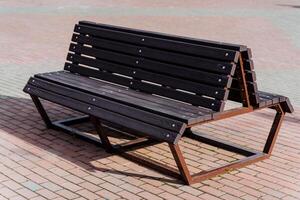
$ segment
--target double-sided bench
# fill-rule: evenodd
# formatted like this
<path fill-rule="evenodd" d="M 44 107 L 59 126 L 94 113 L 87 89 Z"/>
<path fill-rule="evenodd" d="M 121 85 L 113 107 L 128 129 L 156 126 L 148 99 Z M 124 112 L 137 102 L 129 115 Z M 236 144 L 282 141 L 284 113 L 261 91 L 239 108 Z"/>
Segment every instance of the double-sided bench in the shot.
<path fill-rule="evenodd" d="M 251 51 L 246 46 L 207 41 L 175 36 L 82 21 L 76 25 L 63 71 L 38 74 L 30 78 L 24 89 L 26 93 L 30 94 L 40 114 L 48 128 L 57 128 L 69 132 L 75 133 L 91 140 L 96 140 L 68 126 L 74 124 L 89 121 L 93 122 L 100 138 L 101 144 L 107 151 L 118 153 L 127 158 L 172 176 L 182 178 L 188 184 L 200 181 L 232 168 L 236 168 L 268 157 L 272 150 L 285 112 L 292 112 L 293 109 L 287 97 L 258 91 L 251 56 Z M 205 135 L 194 134 L 190 127 L 250 112 L 263 108 L 275 108 L 277 112 L 263 152 L 254 151 L 221 141 Z M 225 166 L 191 176 L 185 162 L 177 142 L 184 136 L 195 139 L 205 143 L 244 155 L 246 158 Z M 178 169 L 174 169 L 136 155 L 128 150 L 154 144 L 159 142 L 167 142 L 175 159 Z M 39 99 L 40 98 L 47 100 L 81 112 L 87 115 L 81 117 L 52 122 L 49 118 Z M 135 137 L 132 141 L 117 145 L 111 144 L 107 134 L 107 128 L 112 128 Z M 242 106 L 228 110 L 224 110 L 226 100 L 240 102 Z"/>

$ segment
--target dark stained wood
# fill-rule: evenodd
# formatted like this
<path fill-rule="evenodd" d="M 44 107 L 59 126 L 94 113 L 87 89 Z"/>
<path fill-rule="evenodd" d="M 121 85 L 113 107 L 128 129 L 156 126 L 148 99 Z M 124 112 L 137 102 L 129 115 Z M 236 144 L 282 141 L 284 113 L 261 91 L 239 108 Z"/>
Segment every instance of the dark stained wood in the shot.
<path fill-rule="evenodd" d="M 69 79 L 70 83 L 74 85 L 77 82 L 81 82 L 81 85 L 88 87 L 90 91 L 95 91 L 96 94 L 98 89 L 98 93 L 102 91 L 110 93 L 112 91 L 116 92 L 115 96 L 116 95 L 125 95 L 139 99 L 145 100 L 145 101 L 153 103 L 158 104 L 164 107 L 169 107 L 175 109 L 177 112 L 181 113 L 181 111 L 188 113 L 192 113 L 196 114 L 197 113 L 202 115 L 210 113 L 212 113 L 212 110 L 207 108 L 191 106 L 191 105 L 170 99 L 159 96 L 153 95 L 139 91 L 134 90 L 130 90 L 130 89 L 126 87 L 120 86 L 107 82 L 102 81 L 100 80 L 96 82 L 92 79 L 83 76 L 77 75 L 73 76 L 75 74 L 62 71 L 58 73 L 57 74 L 57 78 L 61 80 L 62 81 L 65 79 Z M 44 75 L 40 75 L 43 76 L 45 79 Z M 179 112 L 178 110 L 180 107 Z M 51 77 L 53 77 L 52 74 Z M 97 89 L 95 90 L 92 89 Z"/>
<path fill-rule="evenodd" d="M 54 73 L 38 74 L 37 73 L 36 77 L 66 85 L 72 87 L 76 86 L 75 88 L 80 90 L 87 91 L 100 95 L 104 92 L 110 94 L 108 93 L 114 92 L 114 96 L 130 97 L 135 99 L 126 100 L 125 102 L 130 102 L 136 99 L 137 101 L 142 100 L 150 103 L 154 103 L 158 107 L 167 107 L 181 114 L 199 114 L 203 115 L 207 114 L 212 113 L 212 110 L 206 108 L 200 107 L 191 106 L 191 105 L 158 96 L 149 94 L 142 92 L 129 89 L 126 87 L 121 86 L 99 80 L 96 81 L 92 79 L 79 75 L 63 71 Z"/>
<path fill-rule="evenodd" d="M 53 126 L 53 125 L 43 106 L 39 99 L 39 97 L 35 95 L 30 95 L 35 105 L 43 120 L 47 128 L 52 128 Z M 29 88 L 24 88 L 24 92 L 29 92 L 30 88 L 28 89 Z"/>
<path fill-rule="evenodd" d="M 172 35 L 163 33 L 156 33 L 158 32 L 140 30 L 124 27 L 105 24 L 98 23 L 87 21 L 81 21 L 80 20 L 79 25 L 93 26 L 95 27 L 104 28 L 110 30 L 114 30 L 131 33 L 135 34 L 139 34 L 143 36 L 148 36 L 156 38 L 161 38 L 165 39 L 178 41 L 190 43 L 193 43 L 206 46 L 224 49 L 227 49 L 237 51 L 243 51 L 247 50 L 247 47 L 243 45 L 239 45 L 230 43 L 219 42 L 207 40 L 191 38 L 176 35 Z"/>
<path fill-rule="evenodd" d="M 194 77 L 183 77 L 189 80 L 190 79 L 200 81 L 207 83 L 211 85 L 222 86 L 227 86 L 227 81 L 230 77 L 218 74 L 214 75 L 214 71 L 221 71 L 224 67 L 224 69 L 229 68 L 233 70 L 235 69 L 235 64 L 229 64 L 231 65 L 219 63 L 209 63 L 203 64 L 195 60 L 190 59 L 190 62 L 194 62 L 193 67 L 184 67 L 175 63 L 169 62 L 161 62 L 157 60 L 150 60 L 146 58 L 132 56 L 116 52 L 106 50 L 97 48 L 87 47 L 85 46 L 81 47 L 75 44 L 71 44 L 69 50 L 73 52 L 82 54 L 94 57 L 98 60 L 103 60 L 107 62 L 117 63 L 121 65 L 126 65 L 130 66 L 134 68 L 141 68 L 150 70 L 154 70 L 152 68 L 159 70 L 158 68 L 165 68 L 160 70 L 174 69 L 172 68 L 184 70 L 186 69 L 196 71 L 204 76 L 202 79 L 197 79 Z M 174 54 L 173 58 L 168 57 L 164 57 L 164 59 L 168 59 L 172 61 L 179 59 L 179 56 L 175 55 Z M 189 62 L 183 61 L 181 62 L 186 64 Z M 203 71 L 202 68 L 204 68 L 208 71 Z M 205 78 L 205 76 L 206 75 L 209 77 Z"/>
<path fill-rule="evenodd" d="M 137 68 L 128 67 L 128 66 L 89 58 L 85 57 L 80 57 L 76 55 L 72 54 L 68 54 L 67 58 L 69 61 L 76 62 L 93 67 L 97 69 L 123 74 L 129 77 L 136 78 L 140 80 L 144 80 L 172 87 L 173 88 L 181 89 L 199 94 L 205 95 L 222 100 L 223 100 L 227 91 L 224 84 L 218 87 L 209 85 L 209 83 L 214 84 L 212 83 L 220 82 L 217 80 L 221 79 L 221 82 L 228 82 L 228 77 L 219 75 L 214 75 L 207 73 L 202 73 L 194 70 L 184 71 L 183 73 L 185 73 L 191 77 L 195 76 L 195 79 L 203 79 L 202 82 L 206 82 L 206 84 L 199 81 L 193 80 L 185 80 L 181 78 L 168 75 L 166 75 L 167 71 L 168 73 L 180 76 L 180 71 L 182 75 L 182 70 L 183 69 L 178 69 L 178 72 L 168 69 L 161 68 L 159 67 L 155 68 L 156 65 L 150 69 L 154 71 L 152 72 Z M 66 63 L 65 70 L 71 71 L 72 67 L 70 63 Z M 165 72 L 164 74 L 155 73 L 158 72 Z M 72 68 L 79 68 L 76 65 Z M 97 74 L 97 71 L 93 72 Z"/>
<path fill-rule="evenodd" d="M 86 93 L 81 92 L 77 90 L 73 89 L 49 82 L 44 81 L 39 79 L 30 79 L 29 81 L 31 85 L 33 85 L 39 88 L 60 94 L 70 98 L 73 98 L 86 103 L 108 110 L 117 113 L 136 119 L 167 129 L 180 132 L 183 123 L 179 121 L 169 118 L 164 117 L 160 115 L 145 111 L 116 102 L 107 100 L 107 99 L 99 97 L 100 96 L 93 95 Z M 188 119 L 180 119 L 185 122 L 188 122 Z"/>
<path fill-rule="evenodd" d="M 100 72 L 96 75 L 94 75 L 94 77 L 107 81 L 112 81 L 113 79 L 114 83 L 116 83 L 127 86 L 136 90 L 142 91 L 147 93 L 159 95 L 184 102 L 186 102 L 197 106 L 201 106 L 215 111 L 222 109 L 224 105 L 224 101 L 213 99 L 208 98 L 197 95 L 184 92 L 175 90 L 171 88 L 167 88 L 156 85 L 143 82 L 136 80 L 130 79 L 116 75 L 110 74 L 106 72 Z M 88 76 L 89 73 L 92 73 L 92 70 L 89 69 L 77 68 L 78 72 L 80 69 L 80 74 Z M 48 74 L 44 74 L 38 77 L 53 79 L 54 76 Z M 95 80 L 94 83 L 98 83 Z"/>
<path fill-rule="evenodd" d="M 219 111 L 224 109 L 224 102 L 228 97 L 230 87 L 238 58 L 240 50 L 245 48 L 237 45 L 233 45 L 229 48 L 224 48 L 224 44 L 211 44 L 207 41 L 201 45 L 198 41 L 177 39 L 166 39 L 165 36 L 158 36 L 152 33 L 147 34 L 143 33 L 134 32 L 123 29 L 110 28 L 87 23 L 76 25 L 74 30 L 76 33 L 72 36 L 72 41 L 80 45 L 71 43 L 69 50 L 74 54 L 69 53 L 66 59 L 72 63 L 65 63 L 65 70 L 88 77 L 92 77 L 126 86 L 131 89 L 162 96 L 210 109 L 214 111 Z"/>
<path fill-rule="evenodd" d="M 256 82 L 252 82 L 246 81 L 248 90 L 250 91 L 248 92 L 256 92 L 257 94 L 258 90 L 258 87 Z M 232 86 L 229 88 L 232 90 L 240 90 L 240 88 L 238 80 L 234 79 L 232 83 Z"/>
<path fill-rule="evenodd" d="M 176 53 L 173 51 L 177 49 L 172 49 L 168 51 L 164 51 L 160 49 L 155 49 L 147 47 L 131 45 L 109 40 L 101 39 L 96 38 L 92 36 L 75 35 L 71 38 L 75 42 L 82 42 L 85 44 L 90 45 L 95 48 L 108 51 L 118 52 L 118 54 L 128 54 L 136 58 L 146 58 L 150 60 L 156 60 L 162 62 L 173 63 L 174 65 L 187 66 L 201 70 L 214 72 L 224 74 L 230 74 L 232 70 L 232 66 L 235 66 L 230 62 L 224 62 L 216 60 L 211 60 L 206 58 L 202 58 L 197 56 L 186 55 L 182 53 Z M 81 51 L 88 53 L 88 49 L 83 48 L 83 49 L 78 48 L 71 45 L 70 50 L 71 52 L 74 48 L 75 53 Z M 224 65 L 226 68 L 222 69 Z"/>
<path fill-rule="evenodd" d="M 76 25 L 74 31 L 83 35 L 87 34 L 116 41 L 129 43 L 137 45 L 145 46 L 153 48 L 162 49 L 169 51 L 176 51 L 182 54 L 187 54 L 199 56 L 228 61 L 232 60 L 236 60 L 238 53 L 234 50 L 224 49 L 216 47 L 211 47 L 207 45 L 200 45 L 191 40 L 188 42 L 180 41 L 180 38 L 172 39 L 169 38 L 167 39 L 160 36 L 147 36 L 147 35 L 135 32 L 136 33 L 131 33 L 126 31 L 109 29 L 102 27 L 95 27 L 87 25 Z"/>
<path fill-rule="evenodd" d="M 99 119 L 95 117 L 92 116 L 91 119 L 92 123 L 93 123 L 98 134 L 101 141 L 101 143 L 105 148 L 108 152 L 109 151 L 112 149 L 112 146 L 105 132 Z"/>
<path fill-rule="evenodd" d="M 256 76 L 254 71 L 245 70 L 245 77 L 247 85 L 247 89 L 248 89 L 250 103 L 254 106 L 258 104 L 259 100 L 258 93 L 258 89 L 256 81 Z M 242 102 L 241 91 L 240 85 L 237 79 L 237 75 L 235 75 L 232 81 L 232 84 L 229 90 L 230 90 L 228 98 L 230 100 L 238 102 Z"/>
<path fill-rule="evenodd" d="M 71 98 L 67 97 L 38 88 L 34 87 L 36 86 L 27 85 L 25 89 L 29 93 L 31 94 L 55 103 L 59 103 L 59 104 L 81 112 L 87 113 L 88 114 L 111 122 L 116 124 L 123 125 L 134 130 L 141 132 L 148 136 L 149 136 L 158 140 L 165 141 L 173 143 L 179 136 L 180 138 L 180 133 L 173 131 L 171 131 L 154 126 L 147 123 L 114 113 L 98 107 L 75 100 Z M 30 90 L 27 89 L 30 88 Z"/>
<path fill-rule="evenodd" d="M 254 64 L 252 59 L 248 59 L 250 60 L 243 60 L 244 62 L 245 70 L 252 71 L 250 70 L 254 70 Z"/>
<path fill-rule="evenodd" d="M 290 98 L 285 97 L 287 98 L 279 104 L 282 106 L 282 107 L 284 111 L 284 112 L 293 113 L 294 111 L 294 109 L 289 99 Z"/>
<path fill-rule="evenodd" d="M 280 103 L 281 106 L 284 112 L 292 113 L 294 111 L 293 107 L 290 102 L 289 98 L 288 98 L 284 96 L 272 93 L 260 91 L 258 91 L 259 99 L 258 107 L 264 107 L 268 106 L 272 104 Z"/>
<path fill-rule="evenodd" d="M 84 84 L 84 79 L 81 78 L 81 82 L 79 81 L 73 81 L 72 82 L 70 78 L 66 83 L 65 79 L 59 79 L 57 75 L 54 74 L 47 77 L 44 75 L 36 77 L 49 81 L 50 80 L 57 84 L 71 88 L 75 90 L 81 91 L 86 93 L 86 96 L 93 95 L 103 99 L 113 100 L 129 106 L 130 106 L 167 117 L 182 121 L 189 124 L 200 120 L 204 120 L 211 119 L 211 112 L 198 108 L 198 109 L 191 105 L 184 104 L 177 102 L 153 96 L 153 101 L 149 100 L 149 95 L 145 95 L 144 93 L 139 93 L 135 92 L 136 95 L 132 96 L 132 92 L 123 88 L 116 88 L 112 91 L 113 85 L 110 85 L 110 87 L 102 87 L 101 82 L 95 82 L 99 83 L 93 86 L 92 84 L 88 85 Z M 194 108 L 196 112 L 190 112 Z M 80 98 L 86 98 L 85 96 Z M 118 107 L 114 108 L 118 110 Z M 76 76 L 71 74 L 69 75 Z M 140 97 L 145 96 L 142 98 Z M 126 110 L 123 111 L 126 112 Z"/>

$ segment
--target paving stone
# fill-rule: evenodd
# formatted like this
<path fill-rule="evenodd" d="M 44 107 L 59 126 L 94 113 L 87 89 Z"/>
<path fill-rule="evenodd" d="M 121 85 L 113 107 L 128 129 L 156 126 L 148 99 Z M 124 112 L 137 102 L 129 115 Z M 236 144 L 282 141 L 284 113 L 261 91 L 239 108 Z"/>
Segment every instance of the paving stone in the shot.
<path fill-rule="evenodd" d="M 0 144 L 0 199 L 57 199 L 95 199 L 99 198 L 114 199 L 225 199 L 279 199 L 288 200 L 299 199 L 300 191 L 300 140 L 299 136 L 300 122 L 300 98 L 298 73 L 300 75 L 300 29 L 298 4 L 281 0 L 275 2 L 254 0 L 250 1 L 178 1 L 123 1 L 111 2 L 92 0 L 85 4 L 79 5 L 70 0 L 60 1 L 42 1 L 32 0 L 28 5 L 21 1 L 11 0 L 0 2 L 0 24 L 3 29 L 0 33 Z M 58 131 L 46 129 L 30 98 L 22 90 L 28 78 L 34 74 L 49 71 L 62 70 L 74 25 L 79 20 L 85 18 L 100 22 L 200 38 L 247 45 L 252 48 L 259 89 L 289 96 L 296 110 L 294 114 L 287 114 L 271 157 L 258 163 L 214 177 L 191 186 L 183 186 L 181 182 L 160 174 L 115 155 L 110 154 L 96 146 Z M 199 126 L 195 130 L 255 149 L 262 149 L 273 115 L 272 111 L 264 110 L 258 112 Z M 212 146 L 185 139 L 180 144 L 192 172 L 211 169 L 242 157 Z M 166 144 L 160 144 L 153 147 L 138 150 L 137 152 L 174 167 L 176 166 Z M 79 114 L 51 103 L 43 101 L 52 119 L 61 119 Z"/>
<path fill-rule="evenodd" d="M 32 191 L 35 191 L 41 189 L 42 187 L 38 184 L 32 181 L 27 181 L 23 183 L 21 184 Z"/>

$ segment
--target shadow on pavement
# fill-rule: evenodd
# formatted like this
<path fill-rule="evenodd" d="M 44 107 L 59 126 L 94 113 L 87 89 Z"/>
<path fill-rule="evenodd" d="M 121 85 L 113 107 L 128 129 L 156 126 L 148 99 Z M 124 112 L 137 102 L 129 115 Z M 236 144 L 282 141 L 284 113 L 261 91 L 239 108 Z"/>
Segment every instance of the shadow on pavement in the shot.
<path fill-rule="evenodd" d="M 154 176 L 151 173 L 143 171 L 127 170 L 117 170 L 101 164 L 101 160 L 108 158 L 113 155 L 106 152 L 101 147 L 65 133 L 59 131 L 48 129 L 45 127 L 44 123 L 30 99 L 10 97 L 0 95 L 0 140 L 6 140 L 7 144 L 14 140 L 16 137 L 24 142 L 24 141 L 30 145 L 41 148 L 41 152 L 44 150 L 61 158 L 71 162 L 79 167 L 90 172 L 95 172 L 99 171 L 112 174 L 116 174 L 156 180 L 172 183 L 180 183 L 179 181 L 153 172 Z M 49 102 L 43 101 L 44 106 L 52 120 L 57 120 L 77 116 L 80 114 L 70 110 Z M 25 157 L 39 157 L 39 153 L 35 154 L 27 151 L 26 147 L 20 146 L 16 152 L 27 152 Z M 124 164 L 125 168 L 127 163 L 134 164 L 129 161 Z"/>

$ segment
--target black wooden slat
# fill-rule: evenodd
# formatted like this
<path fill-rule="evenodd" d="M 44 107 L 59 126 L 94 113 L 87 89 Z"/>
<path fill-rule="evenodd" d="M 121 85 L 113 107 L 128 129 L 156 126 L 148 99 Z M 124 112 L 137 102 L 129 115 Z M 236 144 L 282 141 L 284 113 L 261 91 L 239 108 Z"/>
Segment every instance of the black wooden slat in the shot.
<path fill-rule="evenodd" d="M 248 82 L 252 82 L 256 81 L 256 75 L 255 71 L 244 70 L 246 79 Z M 236 78 L 235 76 L 234 78 Z"/>
<path fill-rule="evenodd" d="M 241 91 L 237 89 L 230 89 L 229 91 L 228 100 L 234 101 L 237 102 L 242 102 L 241 93 Z M 258 104 L 259 100 L 259 98 L 258 93 L 254 93 L 248 92 L 249 96 L 249 101 L 250 99 L 251 105 L 253 105 L 254 106 Z"/>
<path fill-rule="evenodd" d="M 74 72 L 74 68 L 76 68 L 76 73 L 83 74 L 81 75 L 89 76 L 112 82 L 118 84 L 126 86 L 130 86 L 130 81 L 131 83 L 132 79 L 115 75 L 113 74 L 101 71 L 98 70 L 98 71 L 86 68 L 80 67 L 75 67 L 79 65 L 65 63 L 67 64 L 66 65 L 65 68 L 69 70 Z M 92 73 L 90 74 L 86 73 L 88 72 Z"/>
<path fill-rule="evenodd" d="M 267 92 L 259 91 L 258 90 L 259 99 L 260 97 L 260 102 L 258 104 L 259 107 L 262 107 L 267 105 L 267 101 L 270 102 L 270 98 L 272 100 L 272 104 L 280 103 L 280 104 L 285 112 L 291 113 L 295 110 L 294 109 L 290 102 L 289 98 L 284 96 Z"/>
<path fill-rule="evenodd" d="M 223 48 L 218 46 L 214 47 L 206 46 L 199 44 L 195 43 L 180 41 L 180 39 L 167 39 L 157 36 L 159 37 L 146 36 L 142 34 L 125 32 L 121 30 L 106 29 L 102 27 L 95 27 L 83 25 L 75 25 L 74 31 L 78 33 L 85 34 L 93 35 L 98 37 L 105 38 L 112 40 L 115 40 L 133 44 L 151 47 L 165 50 L 170 51 L 174 51 L 178 52 L 182 54 L 187 54 L 205 57 L 209 58 L 222 60 L 231 62 L 232 61 L 237 62 L 239 52 L 234 50 L 226 49 L 221 49 Z"/>
<path fill-rule="evenodd" d="M 250 70 L 248 71 L 254 70 L 254 64 L 252 59 L 247 59 L 249 60 L 242 60 L 244 61 L 243 64 L 245 70 Z"/>
<path fill-rule="evenodd" d="M 267 105 L 267 101 L 271 101 L 269 100 L 267 100 L 261 97 L 259 97 L 259 103 L 257 104 L 259 108 L 266 107 Z"/>
<path fill-rule="evenodd" d="M 259 96 L 259 105 L 258 103 L 259 107 L 264 107 L 272 105 L 272 99 L 267 98 Z"/>
<path fill-rule="evenodd" d="M 272 100 L 272 104 L 275 104 L 280 102 L 280 96 L 275 94 L 264 92 L 259 91 L 258 93 L 259 97 L 260 98 Z"/>
<path fill-rule="evenodd" d="M 242 58 L 246 60 L 248 60 L 252 58 L 252 52 L 250 48 L 246 48 L 248 49 L 243 49 L 245 50 L 241 51 Z"/>
<path fill-rule="evenodd" d="M 157 65 L 159 66 L 165 64 L 157 60 L 151 60 L 146 58 L 128 55 L 107 50 L 97 48 L 93 48 L 84 46 L 82 47 L 75 44 L 71 44 L 69 50 L 73 52 L 87 55 L 110 61 L 133 66 L 142 67 L 147 64 L 144 63 L 152 64 L 149 66 Z M 205 63 L 197 62 L 197 57 L 196 59 L 192 59 L 186 63 L 178 57 L 173 54 L 169 53 L 170 56 L 162 58 L 171 62 L 174 62 L 174 60 L 178 60 L 180 63 L 166 63 L 170 66 L 180 64 L 195 63 L 191 67 L 192 69 L 201 71 L 206 72 L 225 74 L 227 75 L 234 72 L 235 68 L 235 64 L 224 64 L 217 62 L 209 62 Z M 184 70 L 188 67 L 181 66 L 181 70 Z M 214 84 L 219 84 L 219 81 Z"/>
<path fill-rule="evenodd" d="M 36 75 L 36 77 L 50 81 L 70 87 L 84 92 L 88 92 L 95 95 L 113 100 L 118 101 L 125 104 L 156 113 L 166 117 L 171 118 L 178 120 L 188 120 L 188 123 L 194 123 L 200 120 L 211 119 L 210 111 L 206 111 L 190 105 L 189 104 L 190 108 L 197 112 L 189 112 L 191 111 L 180 108 L 185 108 L 189 105 L 183 104 L 180 104 L 171 100 L 167 101 L 170 106 L 160 104 L 155 100 L 147 101 L 147 97 L 148 98 L 152 96 L 144 93 L 139 93 L 140 95 L 144 95 L 146 99 L 142 99 L 126 94 L 122 88 L 115 85 L 108 84 L 101 85 L 100 81 L 90 79 L 79 76 L 73 75 L 70 73 L 63 73 L 62 72 L 58 73 L 49 75 L 49 73 L 42 74 Z M 70 78 L 66 79 L 63 74 L 67 75 L 68 74 L 81 79 L 72 81 Z M 119 88 L 115 90 L 111 90 L 112 87 Z M 111 85 L 111 86 L 106 88 L 103 87 L 107 85 Z M 172 108 L 172 104 L 178 105 Z M 131 93 L 135 91 L 132 90 Z M 93 81 L 93 84 L 90 82 Z M 127 91 L 130 93 L 130 90 Z M 158 99 L 158 97 L 155 98 Z"/>
<path fill-rule="evenodd" d="M 255 71 L 251 70 L 244 70 L 246 79 L 246 81 L 251 82 L 257 81 L 256 80 L 256 75 Z M 236 73 L 233 77 L 233 79 L 237 79 L 237 75 Z"/>
<path fill-rule="evenodd" d="M 292 106 L 290 101 L 289 98 L 286 97 L 286 100 L 280 103 L 280 104 L 285 112 L 292 113 L 294 112 L 294 110 L 293 106 Z"/>
<path fill-rule="evenodd" d="M 119 79 L 121 80 L 126 79 L 125 83 L 128 80 L 130 80 L 129 84 L 124 84 L 124 85 L 137 90 L 143 91 L 148 93 L 155 94 L 167 97 L 181 101 L 193 104 L 193 105 L 205 107 L 211 109 L 215 111 L 217 111 L 223 108 L 223 104 L 224 102 L 220 100 L 212 99 L 184 92 L 174 90 L 174 89 L 162 87 L 163 86 L 154 85 L 149 83 L 138 81 L 140 80 L 129 79 L 115 75 L 106 72 L 102 72 L 98 70 L 97 71 L 92 69 L 87 68 L 79 67 L 76 65 L 70 64 L 70 69 L 69 67 L 70 72 L 77 73 L 78 73 L 85 76 L 90 76 L 92 73 L 94 77 L 101 78 L 104 80 L 110 81 L 112 80 Z M 106 74 L 110 74 L 110 76 L 106 76 Z"/>
<path fill-rule="evenodd" d="M 78 90 L 72 89 L 71 88 L 56 84 L 36 78 L 31 78 L 29 81 L 30 84 L 43 89 L 48 90 L 51 92 L 57 93 L 67 97 L 76 99 L 95 106 L 114 112 L 136 119 L 146 122 L 150 124 L 174 131 L 180 131 L 182 126 L 182 122 L 172 119 L 164 117 L 160 115 L 148 112 L 113 101 L 94 95 L 82 92 Z M 189 122 L 186 119 L 185 122 Z"/>
<path fill-rule="evenodd" d="M 246 80 L 250 82 L 253 82 L 257 80 L 256 78 L 256 74 L 255 71 L 253 71 L 245 70 Z"/>
<path fill-rule="evenodd" d="M 86 57 L 79 56 L 72 54 L 68 54 L 67 60 L 90 66 L 111 72 L 117 73 L 143 80 L 145 80 L 169 86 L 175 88 L 185 90 L 199 94 L 208 96 L 216 98 L 224 101 L 226 94 L 225 96 L 226 89 L 222 88 L 219 88 L 190 81 L 165 75 L 147 71 L 137 68 L 128 67 L 128 66 L 104 61 L 100 60 L 93 59 Z M 70 70 L 68 68 L 69 64 L 66 64 L 66 70 Z"/>
<path fill-rule="evenodd" d="M 228 49 L 236 51 L 243 51 L 247 49 L 247 47 L 243 45 L 232 44 L 226 43 L 207 40 L 191 38 L 163 33 L 159 33 L 151 31 L 139 30 L 130 28 L 111 25 L 103 24 L 87 21 L 80 21 L 79 23 L 80 25 L 91 26 L 99 28 L 104 28 L 109 30 L 113 30 L 131 33 L 139 35 L 148 36 L 157 38 L 161 38 L 171 40 L 180 41 L 184 42 L 197 44 L 211 47 L 215 47 L 219 48 Z"/>
<path fill-rule="evenodd" d="M 169 99 L 164 98 L 145 93 L 138 91 L 129 89 L 122 86 L 115 85 L 108 82 L 104 82 L 100 80 L 96 80 L 88 78 L 83 76 L 77 75 L 63 71 L 55 73 L 51 73 L 51 80 L 55 79 L 56 80 L 60 81 L 60 83 L 66 82 L 74 86 L 82 85 L 87 90 L 95 91 L 96 94 L 100 92 L 109 92 L 113 91 L 116 93 L 113 95 L 118 95 L 123 94 L 123 96 L 129 97 L 129 96 L 135 99 L 140 99 L 145 105 L 145 102 L 152 104 L 156 106 L 173 110 L 176 113 L 181 113 L 181 115 L 196 116 L 192 114 L 208 115 L 213 111 L 207 108 L 199 107 L 191 106 L 191 105 Z M 36 76 L 50 79 L 49 72 L 45 74 L 41 74 Z"/>
<path fill-rule="evenodd" d="M 92 36 L 74 35 L 73 34 L 72 41 L 77 42 L 83 43 L 95 47 L 112 51 L 116 51 L 120 53 L 131 54 L 135 56 L 158 60 L 158 61 L 172 63 L 178 65 L 185 65 L 196 68 L 200 65 L 199 69 L 208 70 L 214 66 L 222 66 L 229 67 L 233 65 L 225 62 L 216 61 L 203 58 L 176 53 L 145 47 L 136 46 L 108 40 L 103 39 L 99 39 Z"/>
<path fill-rule="evenodd" d="M 256 75 L 254 70 L 253 72 L 253 65 L 252 60 L 243 60 L 244 62 L 244 69 L 246 81 L 248 92 L 250 103 L 250 104 L 254 106 L 258 104 L 260 100 L 259 99 L 258 92 L 258 88 L 256 82 Z M 230 90 L 228 97 L 228 99 L 233 101 L 242 102 L 241 94 L 240 85 L 237 79 L 237 73 L 235 73 Z M 249 49 L 241 53 L 248 58 L 250 57 L 249 52 L 251 52 L 251 50 Z M 237 70 L 239 70 L 239 66 L 237 66 Z M 248 63 L 249 65 L 246 64 Z"/>
<path fill-rule="evenodd" d="M 30 94 L 35 95 L 50 101 L 70 108 L 90 115 L 98 117 L 101 119 L 114 123 L 118 125 L 126 125 L 126 127 L 143 133 L 149 136 L 159 140 L 170 142 L 174 142 L 179 135 L 175 132 L 164 129 L 145 123 L 141 121 L 130 118 L 116 113 L 110 112 L 104 109 L 99 108 L 95 106 L 81 102 L 71 98 L 65 97 L 61 95 L 37 88 L 31 85 L 26 85 L 25 90 Z"/>
<path fill-rule="evenodd" d="M 248 90 L 251 93 L 257 93 L 258 91 L 257 83 L 256 82 L 252 82 L 248 81 L 246 82 Z M 233 89 L 240 90 L 240 84 L 238 80 L 234 79 L 233 78 L 232 84 L 230 88 Z"/>

